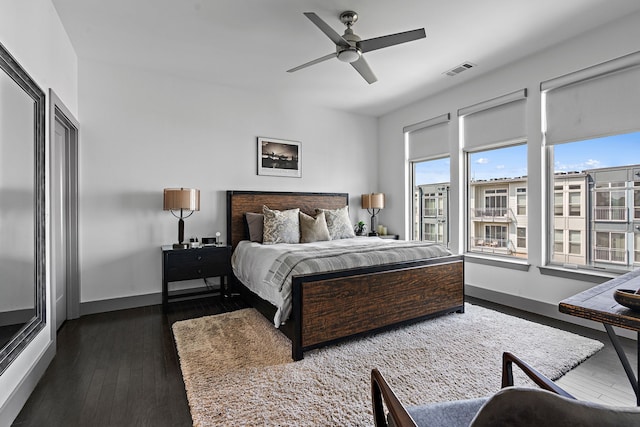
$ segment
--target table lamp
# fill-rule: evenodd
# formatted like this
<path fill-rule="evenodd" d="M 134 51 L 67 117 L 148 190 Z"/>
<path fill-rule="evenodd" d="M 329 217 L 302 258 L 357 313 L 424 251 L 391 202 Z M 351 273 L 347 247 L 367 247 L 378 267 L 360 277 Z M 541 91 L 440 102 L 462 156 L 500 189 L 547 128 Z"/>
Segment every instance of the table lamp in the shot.
<path fill-rule="evenodd" d="M 385 198 L 384 193 L 372 193 L 370 194 L 362 194 L 361 201 L 362 208 L 367 210 L 371 217 L 371 226 L 369 236 L 378 236 L 376 223 L 377 219 L 376 216 L 379 211 L 384 208 L 384 204 Z"/>
<path fill-rule="evenodd" d="M 182 249 L 190 247 L 188 243 L 183 243 L 184 239 L 184 218 L 187 218 L 200 209 L 200 194 L 198 189 L 180 188 L 164 188 L 163 206 L 163 210 L 169 210 L 175 217 L 179 219 L 178 226 L 178 243 L 173 244 L 173 249 Z M 185 216 L 185 211 L 190 212 Z M 179 210 L 179 216 L 177 213 Z"/>

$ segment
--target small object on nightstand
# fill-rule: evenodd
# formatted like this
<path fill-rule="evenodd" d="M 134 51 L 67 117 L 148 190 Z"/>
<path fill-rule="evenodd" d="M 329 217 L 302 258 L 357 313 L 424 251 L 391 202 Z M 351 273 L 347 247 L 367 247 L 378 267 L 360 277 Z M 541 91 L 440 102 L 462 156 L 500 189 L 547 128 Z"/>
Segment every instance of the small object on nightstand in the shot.
<path fill-rule="evenodd" d="M 205 246 L 211 246 L 216 245 L 216 238 L 214 237 L 203 237 L 202 240 L 202 244 Z"/>

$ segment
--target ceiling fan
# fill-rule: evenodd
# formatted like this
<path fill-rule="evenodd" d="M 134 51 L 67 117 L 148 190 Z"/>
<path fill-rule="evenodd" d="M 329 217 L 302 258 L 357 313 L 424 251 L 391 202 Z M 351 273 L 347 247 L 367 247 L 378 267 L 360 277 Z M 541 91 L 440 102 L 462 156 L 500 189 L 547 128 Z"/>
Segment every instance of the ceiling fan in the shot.
<path fill-rule="evenodd" d="M 352 31 L 352 25 L 356 23 L 358 19 L 357 13 L 353 11 L 346 11 L 341 13 L 339 17 L 341 22 L 345 24 L 347 28 L 342 36 L 335 31 L 324 21 L 319 16 L 312 12 L 307 12 L 303 14 L 310 20 L 326 35 L 336 44 L 336 52 L 324 56 L 286 71 L 291 73 L 307 67 L 330 59 L 336 57 L 341 61 L 350 63 L 361 76 L 370 84 L 374 83 L 378 79 L 375 75 L 364 58 L 363 53 L 412 41 L 427 37 L 424 28 L 363 40 Z"/>

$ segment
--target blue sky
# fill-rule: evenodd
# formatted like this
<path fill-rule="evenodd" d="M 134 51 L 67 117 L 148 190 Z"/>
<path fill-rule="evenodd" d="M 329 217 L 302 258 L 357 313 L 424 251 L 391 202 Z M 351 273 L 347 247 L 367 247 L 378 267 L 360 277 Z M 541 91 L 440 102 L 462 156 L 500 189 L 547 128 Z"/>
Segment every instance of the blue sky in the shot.
<path fill-rule="evenodd" d="M 589 169 L 628 165 L 640 164 L 640 132 L 628 134 L 611 136 L 573 143 L 560 144 L 554 147 L 554 172 L 582 171 Z M 470 159 L 471 175 L 473 179 L 480 180 L 495 178 L 513 178 L 527 175 L 526 152 L 526 145 L 517 146 L 471 154 Z M 447 158 L 420 163 L 416 167 L 416 184 L 449 182 L 450 162 Z"/>

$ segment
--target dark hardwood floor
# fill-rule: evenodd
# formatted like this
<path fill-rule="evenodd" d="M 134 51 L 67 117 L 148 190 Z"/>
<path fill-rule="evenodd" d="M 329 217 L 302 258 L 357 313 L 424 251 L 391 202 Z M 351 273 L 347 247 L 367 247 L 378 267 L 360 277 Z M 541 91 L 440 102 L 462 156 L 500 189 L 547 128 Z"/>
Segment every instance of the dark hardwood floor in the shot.
<path fill-rule="evenodd" d="M 56 356 L 16 420 L 13 426 L 133 426 L 176 427 L 192 425 L 188 404 L 170 326 L 176 321 L 240 309 L 247 306 L 237 297 L 224 299 L 216 296 L 189 301 L 172 303 L 165 314 L 160 305 L 92 315 L 66 322 L 59 331 Z M 472 299 L 470 302 L 597 339 L 606 344 L 605 348 L 560 379 L 558 383 L 580 399 L 629 406 L 635 403 L 633 393 L 615 353 L 604 332 L 565 323 L 510 308 Z M 631 360 L 632 366 L 636 366 L 635 341 L 623 339 L 623 343 Z"/>
<path fill-rule="evenodd" d="M 235 310 L 246 306 L 236 297 L 223 300 L 216 296 L 195 300 L 172 303 L 164 314 L 161 305 L 91 315 L 65 322 L 58 333 L 56 356 L 13 424 L 21 427 L 34 426 L 141 426 L 168 427 L 191 426 L 192 422 L 170 326 L 176 321 Z"/>

